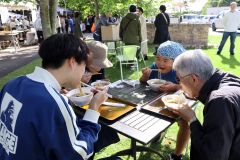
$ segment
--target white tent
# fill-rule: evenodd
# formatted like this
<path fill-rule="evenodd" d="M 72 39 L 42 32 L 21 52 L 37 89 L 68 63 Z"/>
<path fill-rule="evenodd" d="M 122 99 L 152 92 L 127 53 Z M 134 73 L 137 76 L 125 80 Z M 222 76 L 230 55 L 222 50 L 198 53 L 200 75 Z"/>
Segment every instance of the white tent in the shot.
<path fill-rule="evenodd" d="M 9 16 L 14 16 L 18 17 L 21 15 L 13 13 L 10 11 L 15 11 L 19 10 L 20 12 L 20 10 L 24 11 L 25 10 L 30 11 L 32 12 L 32 18 L 34 18 L 37 16 L 33 15 L 34 13 L 35 15 L 36 8 L 37 8 L 35 4 L 30 2 L 25 3 L 21 2 L 17 3 L 17 4 L 14 2 L 4 3 L 6 2 L 0 2 L 0 12 L 2 20 L 2 23 L 6 23 L 7 19 L 8 21 Z M 23 13 L 24 15 L 24 12 Z"/>
<path fill-rule="evenodd" d="M 28 2 L 26 3 L 20 2 L 16 4 L 14 3 L 16 2 L 11 2 L 7 3 L 1 2 L 0 5 L 0 7 L 8 7 L 6 8 L 10 11 L 23 10 L 29 10 L 36 9 L 36 5 L 35 5 L 32 3 Z"/>
<path fill-rule="evenodd" d="M 2 23 L 6 23 L 9 17 L 9 13 L 7 8 L 5 7 L 0 7 L 0 12 Z"/>

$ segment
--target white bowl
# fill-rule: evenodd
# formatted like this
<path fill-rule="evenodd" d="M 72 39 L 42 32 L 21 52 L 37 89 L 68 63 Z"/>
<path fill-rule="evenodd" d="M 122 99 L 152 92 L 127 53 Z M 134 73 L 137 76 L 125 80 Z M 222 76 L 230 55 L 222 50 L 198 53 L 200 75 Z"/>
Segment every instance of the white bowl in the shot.
<path fill-rule="evenodd" d="M 72 90 L 67 93 L 66 95 L 75 105 L 79 106 L 83 106 L 89 104 L 89 103 L 91 100 L 93 96 L 93 92 L 92 94 L 91 89 L 90 87 L 82 87 L 82 91 L 86 94 L 82 96 L 79 97 L 75 95 L 79 93 L 80 93 L 80 89 L 78 88 Z"/>
<path fill-rule="evenodd" d="M 91 83 L 91 86 L 95 87 L 94 88 L 102 90 L 103 89 L 107 88 L 111 83 L 107 81 L 102 80 L 98 80 L 98 81 Z"/>
<path fill-rule="evenodd" d="M 147 82 L 151 89 L 155 91 L 159 91 L 159 87 L 162 85 L 166 83 L 166 81 L 165 80 L 157 79 L 151 79 L 147 81 Z"/>
<path fill-rule="evenodd" d="M 168 95 L 164 96 L 161 98 L 164 103 L 166 107 L 176 109 L 180 107 L 182 103 L 183 105 L 186 101 L 186 98 L 184 96 L 175 94 L 176 95 Z"/>

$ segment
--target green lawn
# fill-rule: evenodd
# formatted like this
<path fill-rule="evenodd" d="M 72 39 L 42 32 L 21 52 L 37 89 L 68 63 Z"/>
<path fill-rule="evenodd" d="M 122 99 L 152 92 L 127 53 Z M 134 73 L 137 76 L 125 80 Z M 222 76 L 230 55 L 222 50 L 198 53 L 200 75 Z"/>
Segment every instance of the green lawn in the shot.
<path fill-rule="evenodd" d="M 240 46 L 240 42 L 239 37 L 237 37 L 235 47 L 236 45 L 235 52 L 235 57 L 229 55 L 229 39 L 227 42 L 222 52 L 221 56 L 216 55 L 216 51 L 217 51 L 216 47 L 211 49 L 204 49 L 204 52 L 208 54 L 212 61 L 215 67 L 219 68 L 225 71 L 233 73 L 240 76 Z M 161 152 L 165 156 L 173 151 L 175 143 L 176 134 L 179 127 L 175 124 L 169 128 L 165 137 L 161 143 L 151 144 L 151 147 Z M 108 156 L 120 150 L 129 148 L 130 144 L 130 140 L 120 135 L 121 141 L 118 143 L 110 146 L 102 150 L 101 152 L 97 153 L 95 157 L 96 159 Z M 40 64 L 40 60 L 38 59 L 31 63 L 15 71 L 0 79 L 0 88 L 9 80 L 17 76 L 32 72 L 35 66 Z M 109 58 L 114 62 L 114 66 L 111 68 L 106 70 L 106 75 L 112 82 L 120 79 L 120 75 L 119 64 L 115 62 L 115 58 L 111 55 Z M 138 154 L 139 160 L 159 160 L 159 157 L 153 154 L 144 153 Z M 130 70 L 129 67 L 124 67 L 124 78 L 137 78 L 136 72 Z M 209 36 L 209 44 L 212 44 L 216 46 L 220 43 L 221 36 Z M 150 45 L 149 54 L 149 59 L 147 62 L 147 67 L 154 61 L 153 52 L 153 46 Z M 202 113 L 201 115 L 202 108 L 201 104 L 197 111 L 197 115 L 200 120 L 202 120 Z M 185 154 L 184 159 L 189 159 L 188 154 Z M 145 67 L 141 61 L 140 68 Z M 124 159 L 133 159 L 128 157 L 121 157 Z"/>

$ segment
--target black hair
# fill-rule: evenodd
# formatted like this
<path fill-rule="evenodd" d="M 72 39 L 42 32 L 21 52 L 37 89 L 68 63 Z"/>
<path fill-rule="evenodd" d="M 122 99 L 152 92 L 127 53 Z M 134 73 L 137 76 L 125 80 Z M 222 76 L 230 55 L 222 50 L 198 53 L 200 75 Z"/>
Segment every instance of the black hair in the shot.
<path fill-rule="evenodd" d="M 79 12 L 75 12 L 74 15 L 75 18 L 77 18 L 81 15 L 80 14 Z"/>
<path fill-rule="evenodd" d="M 143 14 L 144 12 L 143 10 L 142 7 L 138 7 L 138 11 L 139 9 Z"/>
<path fill-rule="evenodd" d="M 130 5 L 129 10 L 131 12 L 136 12 L 137 7 L 134 5 Z"/>
<path fill-rule="evenodd" d="M 166 10 L 166 6 L 165 5 L 161 5 L 159 9 L 161 10 L 159 11 L 165 12 Z"/>
<path fill-rule="evenodd" d="M 39 55 L 42 59 L 42 67 L 45 68 L 52 68 L 56 69 L 62 66 L 65 60 L 73 57 L 79 65 L 82 62 L 87 62 L 87 58 L 89 53 L 89 51 L 85 42 L 75 36 L 71 34 L 55 34 L 44 40 L 40 46 L 39 51 L 38 50 Z"/>

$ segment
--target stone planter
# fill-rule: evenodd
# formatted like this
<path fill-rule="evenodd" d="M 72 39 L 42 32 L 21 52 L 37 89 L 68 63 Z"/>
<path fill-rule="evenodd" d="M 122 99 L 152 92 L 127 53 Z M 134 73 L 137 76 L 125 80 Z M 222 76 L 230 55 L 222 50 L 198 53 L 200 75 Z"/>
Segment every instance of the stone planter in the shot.
<path fill-rule="evenodd" d="M 207 24 L 186 24 L 182 23 L 180 24 L 170 24 L 169 29 L 171 40 L 174 41 L 181 43 L 186 47 L 196 48 L 200 48 L 207 47 L 208 43 L 208 39 L 209 25 Z M 147 34 L 149 42 L 149 43 L 153 43 L 155 32 L 155 27 L 153 23 L 148 23 L 147 26 Z"/>

